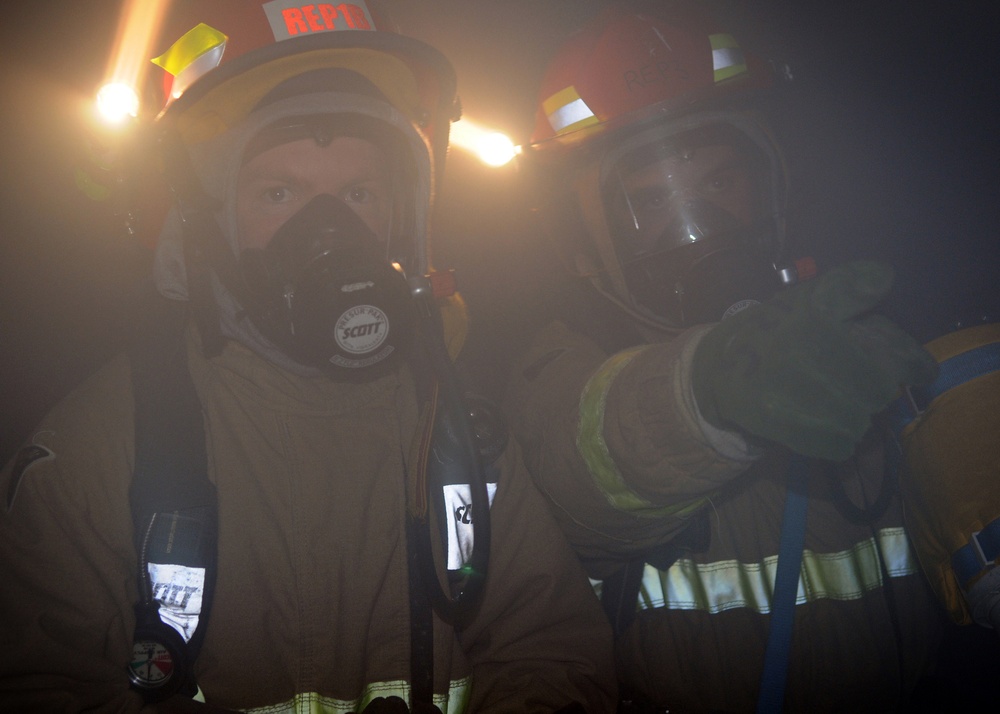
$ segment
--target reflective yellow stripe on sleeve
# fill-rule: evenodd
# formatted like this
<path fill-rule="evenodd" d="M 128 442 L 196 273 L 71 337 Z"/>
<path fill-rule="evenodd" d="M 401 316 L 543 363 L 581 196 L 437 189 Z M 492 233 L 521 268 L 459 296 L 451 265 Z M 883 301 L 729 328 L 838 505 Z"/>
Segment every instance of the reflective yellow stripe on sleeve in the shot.
<path fill-rule="evenodd" d="M 670 516 L 685 517 L 697 510 L 703 503 L 704 498 L 692 503 L 665 506 L 652 503 L 630 489 L 626 483 L 609 451 L 603 435 L 605 410 L 608 393 L 617 375 L 640 353 L 649 346 L 643 345 L 617 354 L 608 359 L 591 377 L 581 395 L 579 406 L 579 423 L 576 446 L 598 488 L 616 509 L 650 517 Z"/>
<path fill-rule="evenodd" d="M 408 702 L 410 698 L 410 684 L 406 681 L 395 681 L 371 683 L 366 686 L 365 693 L 357 699 L 349 701 L 326 697 L 314 692 L 296 694 L 293 699 L 285 702 L 245 710 L 246 714 L 349 714 L 362 711 L 375 698 L 396 696 Z M 471 685 L 471 677 L 452 681 L 447 695 L 433 694 L 433 703 L 444 714 L 463 714 L 467 712 Z"/>
<path fill-rule="evenodd" d="M 764 563 L 742 563 L 735 560 L 698 564 L 689 559 L 678 560 L 668 571 L 661 571 L 646 563 L 639 596 L 638 609 L 666 608 L 682 610 L 700 610 L 715 614 L 731 609 L 746 608 L 762 614 L 769 613 L 777 560 L 776 555 L 764 558 Z M 796 600 L 798 605 L 822 599 L 849 600 L 860 599 L 865 593 L 882 586 L 883 581 L 879 561 L 879 549 L 890 577 L 908 576 L 918 572 L 918 565 L 903 528 L 886 528 L 878 531 L 879 547 L 877 551 L 874 539 L 867 539 L 844 551 L 831 553 L 804 552 Z"/>

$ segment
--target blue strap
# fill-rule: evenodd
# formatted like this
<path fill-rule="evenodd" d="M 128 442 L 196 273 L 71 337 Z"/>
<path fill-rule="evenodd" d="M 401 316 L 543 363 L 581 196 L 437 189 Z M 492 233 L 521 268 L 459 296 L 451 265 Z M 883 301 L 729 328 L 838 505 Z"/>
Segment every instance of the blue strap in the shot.
<path fill-rule="evenodd" d="M 952 567 L 961 586 L 965 588 L 967 582 L 984 570 L 992 565 L 1000 554 L 1000 517 L 986 525 L 981 531 L 973 533 L 969 543 L 956 551 L 951 558 Z"/>
<path fill-rule="evenodd" d="M 978 377 L 1000 370 L 1000 343 L 992 343 L 972 349 L 948 359 L 940 363 L 938 376 L 934 382 L 924 387 L 911 387 L 908 394 L 897 400 L 890 406 L 889 417 L 893 432 L 899 437 L 905 427 L 925 410 L 933 400 L 953 388 Z"/>
<path fill-rule="evenodd" d="M 769 630 L 756 714 L 769 714 L 782 712 L 798 585 L 800 574 L 807 515 L 808 461 L 803 457 L 793 453 L 789 465 L 787 494 L 783 519 Z"/>

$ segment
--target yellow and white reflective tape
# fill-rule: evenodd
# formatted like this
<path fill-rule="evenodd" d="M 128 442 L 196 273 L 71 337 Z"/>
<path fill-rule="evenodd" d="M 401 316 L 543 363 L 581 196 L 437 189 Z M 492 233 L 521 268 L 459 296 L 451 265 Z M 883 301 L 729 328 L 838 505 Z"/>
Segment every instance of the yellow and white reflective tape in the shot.
<path fill-rule="evenodd" d="M 182 36 L 163 54 L 150 61 L 159 66 L 172 75 L 177 76 L 194 62 L 208 53 L 212 56 L 218 54 L 221 59 L 221 52 L 228 38 L 225 34 L 204 23 L 200 23 Z"/>
<path fill-rule="evenodd" d="M 364 695 L 351 701 L 326 697 L 314 692 L 296 694 L 293 699 L 285 702 L 243 710 L 248 714 L 351 714 L 364 710 L 373 699 L 381 697 L 385 698 L 395 696 L 408 702 L 410 698 L 410 683 L 403 680 L 398 681 L 371 683 L 367 685 Z M 448 695 L 433 694 L 433 703 L 444 714 L 464 714 L 468 708 L 471 685 L 471 678 L 465 678 L 451 682 Z"/>
<path fill-rule="evenodd" d="M 575 87 L 570 86 L 552 95 L 542 103 L 542 107 L 554 132 L 558 135 L 599 123 L 598 119 L 593 112 L 580 96 Z"/>
<path fill-rule="evenodd" d="M 631 362 L 633 358 L 649 346 L 644 345 L 617 354 L 608 359 L 591 377 L 581 395 L 579 410 L 579 423 L 576 446 L 598 488 L 612 506 L 619 510 L 636 513 L 645 516 L 675 516 L 683 518 L 691 514 L 703 504 L 706 499 L 699 499 L 689 504 L 664 506 L 652 503 L 630 489 L 620 472 L 611 455 L 603 436 L 604 416 L 608 392 L 620 371 Z"/>
<path fill-rule="evenodd" d="M 777 559 L 775 555 L 764 559 L 764 563 L 742 563 L 735 560 L 698 564 L 689 559 L 678 560 L 668 571 L 661 571 L 646 563 L 637 609 L 667 608 L 681 610 L 699 610 L 714 614 L 732 609 L 745 608 L 763 614 L 770 613 Z M 883 585 L 878 550 L 873 539 L 865 539 L 846 551 L 831 553 L 815 553 L 805 549 L 796 598 L 797 605 L 822 599 L 855 600 Z M 878 532 L 879 545 L 890 578 L 918 573 L 918 565 L 903 528 L 885 528 Z"/>
<path fill-rule="evenodd" d="M 744 55 L 736 40 L 731 35 L 723 33 L 709 35 L 713 57 L 714 81 L 717 83 L 747 72 L 747 67 Z"/>
<path fill-rule="evenodd" d="M 177 99 L 195 81 L 220 64 L 225 50 L 228 37 L 223 33 L 204 23 L 201 23 L 181 36 L 163 55 L 150 60 L 175 77 L 171 90 L 172 99 Z"/>

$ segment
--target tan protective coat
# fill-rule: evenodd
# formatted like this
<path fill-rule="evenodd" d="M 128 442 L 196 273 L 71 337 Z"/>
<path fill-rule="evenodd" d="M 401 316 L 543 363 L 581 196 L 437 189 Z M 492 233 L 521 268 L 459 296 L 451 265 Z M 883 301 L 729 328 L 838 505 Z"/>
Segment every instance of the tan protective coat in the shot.
<path fill-rule="evenodd" d="M 238 710 L 291 702 L 350 704 L 366 691 L 410 678 L 409 607 L 406 565 L 404 455 L 410 448 L 418 417 L 413 385 L 405 372 L 366 385 L 294 377 L 271 366 L 238 344 L 230 342 L 220 357 L 207 361 L 192 347 L 189 366 L 204 410 L 210 474 L 219 492 L 218 584 L 206 639 L 197 666 L 198 681 L 209 703 Z M 0 598 L 4 647 L 0 648 L 0 711 L 140 711 L 140 699 L 129 691 L 125 667 L 130 656 L 137 571 L 127 496 L 133 460 L 132 400 L 127 360 L 118 360 L 75 391 L 40 426 L 33 440 L 54 452 L 55 458 L 33 463 L 18 484 L 11 508 L 0 517 Z M 514 444 L 501 456 L 499 486 L 492 508 L 492 556 L 486 593 L 478 618 L 462 633 L 435 619 L 434 692 L 440 696 L 468 677 L 465 712 L 544 712 L 578 699 L 592 711 L 607 710 L 614 695 L 610 632 L 587 581 L 520 462 Z M 13 492 L 10 467 L 3 474 L 3 493 Z M 461 710 L 463 702 L 451 699 L 446 712 Z"/>

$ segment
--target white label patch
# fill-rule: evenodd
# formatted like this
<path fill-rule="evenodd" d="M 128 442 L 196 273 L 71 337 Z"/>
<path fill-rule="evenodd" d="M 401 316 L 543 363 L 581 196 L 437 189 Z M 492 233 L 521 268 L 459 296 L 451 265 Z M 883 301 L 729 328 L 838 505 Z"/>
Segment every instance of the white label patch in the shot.
<path fill-rule="evenodd" d="M 364 354 L 374 351 L 387 339 L 389 332 L 389 324 L 386 314 L 378 308 L 370 305 L 358 305 L 344 312 L 338 320 L 336 326 L 336 342 L 343 350 L 352 354 Z"/>
<path fill-rule="evenodd" d="M 473 549 L 473 519 L 471 490 L 469 484 L 451 484 L 443 487 L 444 500 L 447 519 L 448 548 L 447 569 L 457 570 L 468 561 Z M 496 494 L 497 483 L 486 483 L 490 507 Z"/>
<path fill-rule="evenodd" d="M 375 30 L 374 23 L 364 0 L 356 0 L 350 3 L 303 3 L 296 0 L 273 0 L 262 5 L 273 32 L 276 41 L 323 32 L 351 30 Z"/>
<path fill-rule="evenodd" d="M 205 569 L 173 564 L 148 563 L 148 568 L 151 580 L 153 597 L 159 604 L 159 615 L 162 621 L 172 626 L 187 642 L 193 634 L 198 624 L 202 608 L 205 584 Z"/>

